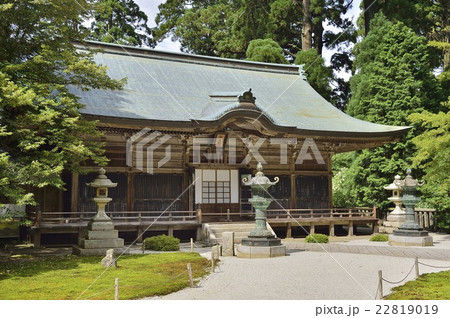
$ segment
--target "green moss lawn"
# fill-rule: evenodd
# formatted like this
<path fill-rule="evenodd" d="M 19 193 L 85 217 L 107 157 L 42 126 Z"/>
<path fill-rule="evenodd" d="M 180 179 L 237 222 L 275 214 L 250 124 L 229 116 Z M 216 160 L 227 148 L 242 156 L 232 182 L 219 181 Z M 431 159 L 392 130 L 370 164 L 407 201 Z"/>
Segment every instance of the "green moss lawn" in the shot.
<path fill-rule="evenodd" d="M 208 261 L 195 253 L 165 253 L 161 254 L 133 255 L 124 255 L 118 261 L 118 267 L 106 270 L 100 264 L 102 257 L 80 257 L 74 256 L 39 258 L 18 258 L 12 261 L 0 261 L 0 300 L 21 299 L 43 299 L 47 300 L 70 299 L 77 299 L 84 291 L 86 292 L 78 299 L 114 299 L 114 285 L 115 277 L 119 278 L 119 299 L 136 299 L 149 296 L 164 295 L 184 288 L 189 286 L 187 267 L 187 263 L 191 263 L 194 278 L 198 278 L 207 274 Z M 85 291 L 91 284 L 96 281 L 87 291 Z"/>
<path fill-rule="evenodd" d="M 436 273 L 424 274 L 418 277 L 417 280 L 408 282 L 406 284 L 394 288 L 392 293 L 386 297 L 386 299 L 393 300 L 450 300 L 450 271 L 445 271 Z"/>

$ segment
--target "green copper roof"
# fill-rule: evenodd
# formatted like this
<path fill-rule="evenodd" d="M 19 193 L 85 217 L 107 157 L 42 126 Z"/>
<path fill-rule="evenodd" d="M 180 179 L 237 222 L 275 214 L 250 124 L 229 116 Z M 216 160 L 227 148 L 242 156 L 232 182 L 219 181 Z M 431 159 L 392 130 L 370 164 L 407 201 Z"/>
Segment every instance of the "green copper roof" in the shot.
<path fill-rule="evenodd" d="M 345 114 L 321 97 L 306 81 L 299 66 L 262 63 L 217 58 L 179 53 L 165 52 L 149 49 L 126 47 L 89 41 L 90 46 L 103 48 L 103 53 L 96 54 L 95 59 L 98 63 L 107 66 L 109 76 L 119 79 L 127 76 L 128 82 L 123 91 L 92 90 L 87 92 L 72 88 L 71 91 L 81 98 L 86 107 L 82 112 L 89 115 L 141 119 L 190 122 L 195 121 L 214 121 L 226 113 L 238 107 L 237 97 L 251 88 L 256 101 L 256 108 L 263 112 L 275 125 L 293 127 L 303 130 L 328 132 L 357 133 L 368 133 L 376 135 L 396 134 L 407 131 L 409 127 L 400 127 L 381 125 L 359 120 Z"/>

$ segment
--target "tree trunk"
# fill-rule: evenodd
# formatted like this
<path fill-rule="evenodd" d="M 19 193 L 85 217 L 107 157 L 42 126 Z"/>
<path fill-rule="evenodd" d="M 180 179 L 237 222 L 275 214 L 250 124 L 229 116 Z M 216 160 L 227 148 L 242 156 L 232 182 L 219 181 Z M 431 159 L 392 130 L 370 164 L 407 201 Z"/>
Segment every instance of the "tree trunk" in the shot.
<path fill-rule="evenodd" d="M 322 21 L 319 21 L 314 27 L 314 46 L 316 49 L 319 55 L 322 55 L 323 47 L 323 35 L 324 29 L 322 23 Z"/>
<path fill-rule="evenodd" d="M 442 14 L 443 18 L 441 19 L 443 23 L 442 24 L 442 29 L 447 31 L 444 31 L 444 37 L 443 42 L 445 43 L 449 43 L 450 41 L 450 34 L 449 29 L 450 27 L 448 18 L 449 14 L 448 6 L 444 5 L 444 1 L 442 1 Z M 443 66 L 444 71 L 448 69 L 450 66 L 450 51 L 449 47 L 444 49 L 443 60 Z"/>
<path fill-rule="evenodd" d="M 364 12 L 364 23 L 365 33 L 366 37 L 367 35 L 370 30 L 370 22 L 373 16 L 372 14 L 372 10 L 368 7 L 371 5 L 372 1 L 368 0 L 363 0 Z"/>
<path fill-rule="evenodd" d="M 312 48 L 312 21 L 310 7 L 310 0 L 303 0 L 303 16 L 302 37 L 302 50 L 306 51 Z"/>

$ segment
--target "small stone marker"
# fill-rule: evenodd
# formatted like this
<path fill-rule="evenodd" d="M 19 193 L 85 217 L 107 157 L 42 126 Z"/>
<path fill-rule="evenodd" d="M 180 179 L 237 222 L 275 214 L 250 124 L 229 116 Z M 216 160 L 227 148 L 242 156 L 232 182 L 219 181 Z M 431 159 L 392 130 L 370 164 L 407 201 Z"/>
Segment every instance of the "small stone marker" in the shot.
<path fill-rule="evenodd" d="M 213 247 L 212 245 L 211 251 L 211 255 L 212 259 L 217 260 L 219 260 L 221 253 L 221 246 L 219 245 L 214 245 Z"/>
<path fill-rule="evenodd" d="M 222 235 L 222 256 L 234 256 L 234 232 L 223 232 Z"/>
<path fill-rule="evenodd" d="M 101 264 L 101 266 L 106 267 L 114 266 L 115 268 L 117 265 L 117 261 L 115 260 L 114 253 L 114 249 L 109 249 L 108 251 L 107 249 L 106 256 L 102 259 Z"/>

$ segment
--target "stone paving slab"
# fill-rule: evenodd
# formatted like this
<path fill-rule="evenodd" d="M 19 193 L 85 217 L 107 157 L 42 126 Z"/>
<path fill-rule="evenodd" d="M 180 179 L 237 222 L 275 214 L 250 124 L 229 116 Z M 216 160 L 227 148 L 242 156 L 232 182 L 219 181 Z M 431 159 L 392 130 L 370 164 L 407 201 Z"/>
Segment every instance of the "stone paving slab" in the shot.
<path fill-rule="evenodd" d="M 332 243 L 324 244 L 311 243 L 291 242 L 284 242 L 289 250 L 295 249 L 300 250 L 320 252 L 343 253 L 363 254 L 374 255 L 382 255 L 400 257 L 412 258 L 416 257 L 424 259 L 432 259 L 450 261 L 450 249 L 432 249 L 428 250 L 420 249 L 397 247 L 384 246 L 362 245 L 349 245 Z"/>

